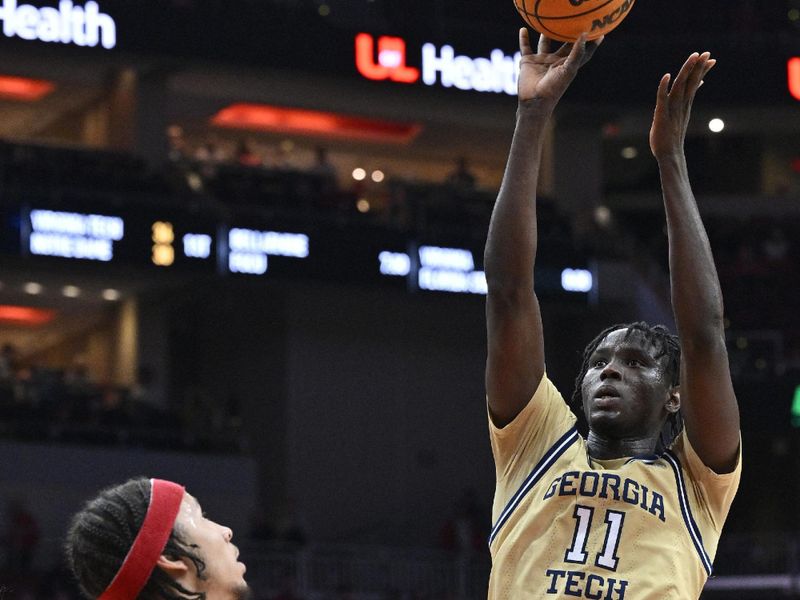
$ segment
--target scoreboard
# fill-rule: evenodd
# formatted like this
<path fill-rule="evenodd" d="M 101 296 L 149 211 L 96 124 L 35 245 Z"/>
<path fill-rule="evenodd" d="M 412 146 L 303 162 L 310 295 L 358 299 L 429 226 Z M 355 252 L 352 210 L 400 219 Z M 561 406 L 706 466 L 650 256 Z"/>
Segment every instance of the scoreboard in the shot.
<path fill-rule="evenodd" d="M 67 210 L 44 208 L 35 206 L 20 208 L 20 246 L 23 255 L 55 257 L 65 259 L 102 262 L 127 262 L 137 264 L 149 263 L 161 268 L 178 267 L 205 268 L 211 271 L 215 270 L 217 233 L 213 222 L 195 218 L 191 219 L 174 211 L 152 210 L 149 214 L 136 211 L 127 211 L 123 214 L 101 209 L 90 211 Z"/>
<path fill-rule="evenodd" d="M 0 210 L 3 226 L 0 253 L 26 256 L 32 260 L 95 263 L 102 265 L 131 265 L 155 271 L 193 272 L 247 278 L 276 279 L 303 279 L 377 285 L 424 293 L 486 294 L 487 286 L 482 264 L 483 246 L 474 242 L 445 244 L 440 241 L 419 240 L 407 233 L 367 224 L 348 227 L 305 224 L 301 227 L 261 217 L 238 217 L 230 221 L 182 208 L 144 205 L 113 210 L 108 204 L 98 205 L 76 202 L 65 208 L 62 202 L 56 207 L 35 203 Z M 564 295 L 587 298 L 595 285 L 591 272 L 585 264 L 537 264 L 537 292 L 546 295 Z"/>

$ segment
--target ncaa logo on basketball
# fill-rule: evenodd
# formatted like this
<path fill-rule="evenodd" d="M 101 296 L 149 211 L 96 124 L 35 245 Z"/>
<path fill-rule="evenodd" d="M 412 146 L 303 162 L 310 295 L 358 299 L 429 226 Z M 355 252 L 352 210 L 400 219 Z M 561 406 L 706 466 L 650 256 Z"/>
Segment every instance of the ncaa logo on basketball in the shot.
<path fill-rule="evenodd" d="M 632 6 L 634 1 L 635 0 L 626 0 L 624 3 L 616 7 L 601 18 L 595 19 L 592 22 L 592 31 L 601 30 L 615 23 L 625 16 Z"/>
<path fill-rule="evenodd" d="M 499 49 L 492 50 L 489 56 L 474 58 L 464 55 L 457 55 L 454 48 L 448 44 L 440 47 L 430 43 L 423 44 L 419 52 L 421 68 L 406 65 L 408 55 L 405 40 L 399 37 L 382 36 L 377 39 L 367 33 L 359 33 L 355 39 L 355 58 L 357 71 L 365 78 L 376 81 L 391 81 L 410 84 L 420 81 L 427 86 L 439 85 L 443 87 L 471 91 L 501 93 L 516 96 L 520 54 L 509 56 Z"/>

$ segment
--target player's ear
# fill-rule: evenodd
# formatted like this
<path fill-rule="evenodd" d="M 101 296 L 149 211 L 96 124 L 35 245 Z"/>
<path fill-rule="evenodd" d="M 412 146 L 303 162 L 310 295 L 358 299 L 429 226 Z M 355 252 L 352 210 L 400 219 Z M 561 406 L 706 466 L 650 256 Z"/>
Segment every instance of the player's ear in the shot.
<path fill-rule="evenodd" d="M 164 571 L 174 580 L 179 580 L 188 573 L 189 567 L 182 559 L 170 558 L 162 554 L 158 559 L 156 565 Z"/>
<path fill-rule="evenodd" d="M 670 413 L 675 413 L 679 411 L 681 405 L 680 394 L 680 390 L 678 386 L 674 386 L 676 387 L 671 388 L 665 406 L 666 410 Z"/>

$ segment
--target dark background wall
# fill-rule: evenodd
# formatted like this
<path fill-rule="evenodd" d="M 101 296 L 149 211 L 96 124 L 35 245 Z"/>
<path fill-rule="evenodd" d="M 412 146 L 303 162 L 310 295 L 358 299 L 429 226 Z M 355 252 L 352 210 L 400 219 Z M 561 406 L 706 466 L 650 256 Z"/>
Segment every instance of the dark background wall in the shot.
<path fill-rule="evenodd" d="M 215 397 L 232 398 L 241 404 L 247 450 L 258 460 L 260 478 L 259 506 L 280 519 L 289 505 L 301 515 L 314 538 L 324 540 L 355 540 L 405 544 L 435 544 L 438 530 L 462 491 L 473 488 L 488 511 L 493 491 L 494 473 L 488 440 L 484 390 L 485 338 L 484 297 L 441 294 L 411 294 L 400 290 L 321 284 L 239 282 L 230 280 L 189 289 L 172 310 L 172 378 L 180 390 L 197 383 Z M 545 304 L 549 373 L 568 399 L 584 344 L 601 328 L 617 319 L 618 306 L 599 312 L 583 303 Z"/>

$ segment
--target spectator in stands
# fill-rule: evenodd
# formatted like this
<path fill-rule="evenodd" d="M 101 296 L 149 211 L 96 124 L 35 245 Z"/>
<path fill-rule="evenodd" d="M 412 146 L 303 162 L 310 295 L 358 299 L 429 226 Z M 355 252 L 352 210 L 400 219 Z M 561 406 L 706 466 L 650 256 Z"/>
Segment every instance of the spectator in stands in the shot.
<path fill-rule="evenodd" d="M 99 425 L 103 427 L 120 427 L 130 425 L 130 420 L 129 415 L 126 409 L 124 391 L 115 386 L 105 386 L 100 393 L 98 397 L 98 401 L 93 411 L 93 420 Z"/>
<path fill-rule="evenodd" d="M 476 186 L 476 178 L 469 167 L 467 158 L 462 156 L 458 158 L 455 170 L 448 175 L 446 182 L 449 185 L 462 191 L 468 191 L 473 190 Z"/>
<path fill-rule="evenodd" d="M 18 353 L 16 347 L 10 343 L 5 343 L 0 350 L 0 382 L 9 382 L 13 379 L 18 363 Z"/>
<path fill-rule="evenodd" d="M 94 389 L 94 384 L 90 375 L 88 365 L 84 356 L 80 355 L 74 358 L 71 364 L 65 372 L 64 377 L 65 384 L 70 392 L 76 394 L 90 394 Z"/>
<path fill-rule="evenodd" d="M 210 164 L 216 164 L 226 162 L 228 158 L 227 154 L 224 150 L 219 142 L 214 138 L 212 138 L 203 143 L 195 150 L 194 157 L 198 162 Z"/>
<path fill-rule="evenodd" d="M 334 165 L 330 161 L 327 149 L 318 145 L 314 152 L 315 158 L 314 162 L 309 170 L 312 173 L 335 181 L 337 176 L 337 171 Z"/>
<path fill-rule="evenodd" d="M 157 411 L 161 411 L 166 403 L 159 391 L 158 382 L 158 375 L 157 371 L 148 365 L 141 365 L 138 370 L 138 374 L 136 382 L 131 386 L 129 397 L 135 407 L 135 410 L 142 409 L 148 412 Z"/>
<path fill-rule="evenodd" d="M 320 204 L 324 206 L 331 204 L 335 201 L 336 192 L 338 188 L 337 171 L 334 165 L 330 162 L 327 149 L 318 145 L 314 150 L 315 158 L 309 172 L 317 178 L 319 187 L 318 192 Z"/>
<path fill-rule="evenodd" d="M 266 147 L 262 164 L 267 169 L 278 171 L 292 170 L 292 163 L 290 157 L 292 144 L 282 143 L 277 145 L 271 145 Z"/>
<path fill-rule="evenodd" d="M 161 600 L 165 598 L 204 598 L 208 600 L 241 600 L 251 597 L 251 592 L 244 578 L 245 566 L 237 560 L 239 553 L 232 541 L 233 531 L 208 519 L 203 513 L 199 502 L 178 484 L 161 480 L 139 478 L 105 489 L 74 516 L 67 535 L 66 550 L 67 559 L 83 593 L 89 598 L 101 597 L 117 600 Z"/>
<path fill-rule="evenodd" d="M 11 344 L 5 343 L 0 350 L 0 407 L 12 404 L 14 399 L 15 376 L 17 365 L 17 353 L 16 348 Z"/>
<path fill-rule="evenodd" d="M 76 422 L 85 423 L 90 419 L 98 390 L 91 378 L 85 356 L 76 356 L 64 373 L 64 405 L 61 410 L 62 418 Z"/>
<path fill-rule="evenodd" d="M 195 161 L 200 164 L 200 175 L 207 181 L 216 178 L 218 166 L 228 161 L 228 155 L 216 139 L 212 138 L 203 143 L 195 150 L 194 157 Z"/>
<path fill-rule="evenodd" d="M 195 160 L 190 149 L 182 128 L 177 125 L 172 125 L 167 130 L 167 137 L 169 146 L 168 155 L 170 165 L 166 167 L 163 178 L 169 188 L 179 193 L 184 192 L 198 193 L 204 190 L 204 181 L 196 169 Z"/>
<path fill-rule="evenodd" d="M 260 167 L 262 164 L 262 160 L 258 153 L 254 149 L 252 143 L 248 140 L 241 140 L 237 146 L 235 156 L 236 163 L 240 166 L 252 168 L 255 167 Z"/>
<path fill-rule="evenodd" d="M 167 128 L 167 138 L 169 147 L 168 156 L 171 161 L 177 163 L 185 161 L 188 154 L 188 148 L 183 129 L 177 125 L 173 125 Z"/>

